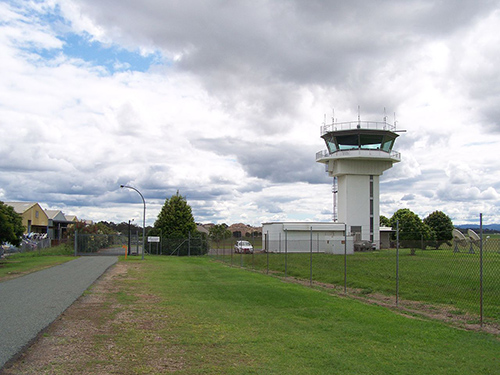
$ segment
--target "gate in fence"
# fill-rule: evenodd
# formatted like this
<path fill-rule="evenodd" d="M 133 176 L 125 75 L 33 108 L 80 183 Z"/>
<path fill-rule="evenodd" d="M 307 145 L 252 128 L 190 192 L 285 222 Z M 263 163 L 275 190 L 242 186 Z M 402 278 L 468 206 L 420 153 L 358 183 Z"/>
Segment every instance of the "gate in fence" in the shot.
<path fill-rule="evenodd" d="M 75 249 L 75 255 L 79 256 L 88 255 L 124 255 L 128 252 L 129 255 L 142 255 L 142 246 L 143 248 L 142 238 L 135 234 L 130 237 L 130 245 L 128 235 L 83 234 L 76 233 L 74 245 Z M 153 242 L 147 241 L 145 245 L 145 253 L 155 255 L 166 255 L 189 256 L 203 255 L 208 253 L 209 248 L 209 244 L 206 238 L 196 236 L 189 236 L 186 238 L 159 238 Z"/>
<path fill-rule="evenodd" d="M 121 235 L 115 234 L 111 235 L 103 234 L 84 234 L 76 233 L 74 245 L 75 251 L 75 255 L 79 256 L 90 255 L 125 255 L 129 247 L 129 237 L 126 235 Z M 138 239 L 137 235 L 130 236 L 130 254 L 138 254 L 142 249 L 142 244 Z"/>
<path fill-rule="evenodd" d="M 166 255 L 189 256 L 194 256 L 207 254 L 209 250 L 209 244 L 206 238 L 199 236 L 189 236 L 186 238 L 167 238 L 161 237 L 157 243 L 151 243 L 147 250 L 150 254 L 157 255 Z"/>

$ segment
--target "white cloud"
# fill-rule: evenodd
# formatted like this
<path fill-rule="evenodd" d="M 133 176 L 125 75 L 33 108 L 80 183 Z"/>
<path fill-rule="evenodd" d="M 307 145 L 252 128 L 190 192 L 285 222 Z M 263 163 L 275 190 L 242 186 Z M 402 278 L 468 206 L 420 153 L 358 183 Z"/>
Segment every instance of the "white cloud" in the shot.
<path fill-rule="evenodd" d="M 149 0 L 138 3 L 119 1 L 52 1 L 0 3 L 0 69 L 5 73 L 0 76 L 0 197 L 4 200 L 31 200 L 94 220 L 123 221 L 142 215 L 142 207 L 134 193 L 119 190 L 120 183 L 135 185 L 144 193 L 148 203 L 148 224 L 152 224 L 166 197 L 178 191 L 186 196 L 198 221 L 259 223 L 274 220 L 330 220 L 332 207 L 331 180 L 314 160 L 315 152 L 325 147 L 318 134 L 324 113 L 341 121 L 355 121 L 360 104 L 362 119 L 381 121 L 386 106 L 390 122 L 395 114 L 401 133 L 394 148 L 402 153 L 402 161 L 384 174 L 381 186 L 381 213 L 387 216 L 406 206 L 422 216 L 440 208 L 458 222 L 470 220 L 483 211 L 487 222 L 499 222 L 497 155 L 500 139 L 497 115 L 499 64 L 498 36 L 500 14 L 497 2 L 464 2 L 459 8 L 453 2 L 409 1 L 388 1 L 376 6 L 365 2 L 287 2 L 177 3 Z M 113 59 L 114 71 L 82 56 L 77 58 L 64 54 L 68 34 L 80 36 L 80 42 L 94 52 L 113 46 L 107 53 L 122 49 L 138 56 L 159 55 L 167 59 L 155 61 L 149 70 L 135 69 L 133 60 Z"/>

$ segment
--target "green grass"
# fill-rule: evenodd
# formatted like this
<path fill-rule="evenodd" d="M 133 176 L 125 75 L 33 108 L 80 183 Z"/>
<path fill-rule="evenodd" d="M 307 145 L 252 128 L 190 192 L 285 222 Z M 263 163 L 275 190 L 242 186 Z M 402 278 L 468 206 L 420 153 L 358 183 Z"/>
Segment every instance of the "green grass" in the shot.
<path fill-rule="evenodd" d="M 0 259 L 0 281 L 14 277 L 20 276 L 69 261 L 73 259 L 72 254 L 72 248 L 67 245 L 61 245 L 38 251 L 11 254 L 3 259 Z"/>
<path fill-rule="evenodd" d="M 119 284 L 138 295 L 154 295 L 159 299 L 154 304 L 155 329 L 151 331 L 138 325 L 121 329 L 115 341 L 124 350 L 131 350 L 143 366 L 133 369 L 133 373 L 150 373 L 151 369 L 148 365 L 158 353 L 182 364 L 176 373 L 183 374 L 413 374 L 490 374 L 499 373 L 500 340 L 492 335 L 455 329 L 438 322 L 409 318 L 384 308 L 330 295 L 325 292 L 281 281 L 259 273 L 247 272 L 202 258 L 150 257 Z M 122 294 L 120 298 L 125 310 L 135 311 L 138 317 L 145 314 L 136 300 L 125 298 Z"/>
<path fill-rule="evenodd" d="M 409 256 L 410 249 L 402 249 L 399 258 L 399 298 L 408 300 L 447 305 L 475 314 L 479 314 L 479 254 L 455 253 L 451 250 L 419 250 L 415 256 Z M 347 287 L 358 289 L 366 295 L 375 292 L 387 295 L 396 295 L 396 250 L 380 250 L 382 251 L 357 253 L 347 256 Z M 484 286 L 484 316 L 500 324 L 500 252 L 490 251 L 484 254 L 483 278 Z M 318 253 L 312 253 L 312 277 L 314 281 L 344 286 L 344 256 Z M 285 276 L 285 254 L 264 254 L 244 255 L 227 253 L 224 257 L 220 255 L 216 258 L 237 266 L 242 266 L 267 272 L 269 259 L 269 270 Z M 310 280 L 311 258 L 309 253 L 290 253 L 286 259 L 286 275 Z"/>

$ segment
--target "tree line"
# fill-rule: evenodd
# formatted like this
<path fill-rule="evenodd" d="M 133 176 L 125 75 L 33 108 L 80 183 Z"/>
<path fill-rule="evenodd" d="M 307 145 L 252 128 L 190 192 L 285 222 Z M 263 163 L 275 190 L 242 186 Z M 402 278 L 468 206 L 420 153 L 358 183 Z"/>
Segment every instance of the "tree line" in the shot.
<path fill-rule="evenodd" d="M 438 249 L 443 243 L 450 243 L 454 227 L 451 218 L 441 211 L 434 211 L 422 220 L 419 216 L 406 207 L 395 212 L 391 218 L 380 215 L 380 225 L 395 228 L 399 225 L 399 237 L 402 247 L 419 248 L 423 242 Z M 159 236 L 163 238 L 176 239 L 195 238 L 206 239 L 206 235 L 198 232 L 191 208 L 186 199 L 178 193 L 166 199 L 153 226 L 147 229 L 147 236 Z M 13 208 L 0 201 L 0 243 L 8 242 L 16 246 L 20 244 L 24 229 L 20 215 L 15 212 Z M 71 235 L 72 231 L 77 230 L 81 233 L 104 234 L 128 233 L 129 224 L 125 222 L 117 224 L 110 222 L 102 221 L 88 226 L 83 223 L 77 223 L 74 229 L 68 231 Z M 210 228 L 208 237 L 217 243 L 233 235 L 226 224 L 218 224 Z M 134 231 L 138 230 L 140 227 L 132 223 L 131 225 Z"/>
<path fill-rule="evenodd" d="M 452 232 L 454 228 L 451 218 L 442 211 L 434 211 L 422 220 L 419 216 L 407 208 L 400 209 L 394 213 L 392 217 L 388 218 L 382 215 L 380 217 L 380 225 L 391 227 L 394 231 L 398 226 L 399 232 L 399 238 L 401 246 L 413 249 L 428 245 L 438 249 L 442 244 L 446 243 L 450 245 L 453 238 Z"/>

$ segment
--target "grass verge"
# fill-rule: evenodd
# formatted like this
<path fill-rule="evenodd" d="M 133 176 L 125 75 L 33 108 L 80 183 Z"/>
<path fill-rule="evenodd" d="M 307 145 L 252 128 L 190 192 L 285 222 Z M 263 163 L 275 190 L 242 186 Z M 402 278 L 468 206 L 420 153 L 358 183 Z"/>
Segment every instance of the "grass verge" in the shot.
<path fill-rule="evenodd" d="M 49 330 L 39 343 L 43 347 L 51 343 L 52 349 L 38 355 L 26 356 L 23 364 L 17 364 L 5 374 L 50 373 L 67 374 L 76 373 L 93 374 L 112 373 L 135 374 L 389 374 L 498 374 L 500 345 L 498 337 L 484 333 L 459 330 L 440 323 L 400 315 L 379 306 L 367 305 L 355 300 L 332 296 L 323 291 L 283 282 L 278 279 L 225 266 L 205 258 L 147 257 L 145 261 L 132 258 L 121 262 L 114 268 L 125 267 L 122 273 L 107 276 L 108 285 L 98 284 L 79 303 L 68 310 L 59 322 L 67 322 L 65 326 Z M 34 359 L 41 359 L 38 367 L 33 365 Z"/>
<path fill-rule="evenodd" d="M 410 249 L 402 249 L 399 258 L 399 295 L 401 299 L 444 305 L 475 315 L 479 315 L 480 277 L 479 254 L 455 253 L 451 250 L 440 250 L 418 251 L 417 255 L 410 256 Z M 320 253 L 293 253 L 273 253 L 269 254 L 259 253 L 248 255 L 224 253 L 213 257 L 228 263 L 265 272 L 271 272 L 307 280 L 311 278 L 318 282 L 344 286 L 344 256 Z M 347 256 L 346 269 L 347 287 L 360 290 L 363 294 L 379 293 L 389 296 L 396 294 L 396 254 L 394 250 L 380 250 L 382 251 L 355 253 Z M 491 251 L 484 255 L 483 277 L 484 281 L 484 315 L 490 322 L 500 324 L 500 253 Z"/>
<path fill-rule="evenodd" d="M 3 259 L 0 259 L 0 281 L 2 281 L 27 274 L 33 272 L 56 265 L 66 262 L 73 259 L 71 246 L 66 245 L 61 245 L 38 251 L 11 254 Z"/>

